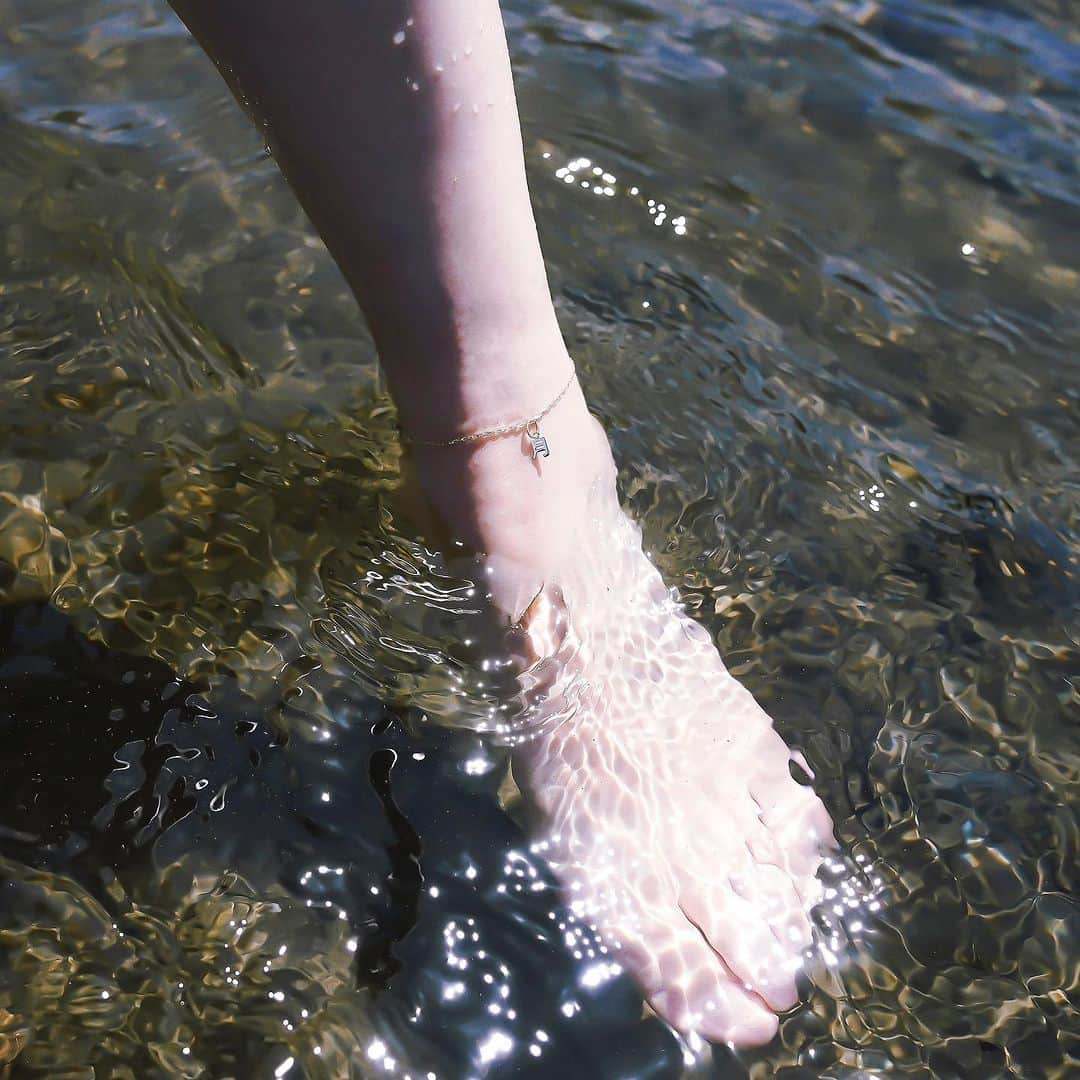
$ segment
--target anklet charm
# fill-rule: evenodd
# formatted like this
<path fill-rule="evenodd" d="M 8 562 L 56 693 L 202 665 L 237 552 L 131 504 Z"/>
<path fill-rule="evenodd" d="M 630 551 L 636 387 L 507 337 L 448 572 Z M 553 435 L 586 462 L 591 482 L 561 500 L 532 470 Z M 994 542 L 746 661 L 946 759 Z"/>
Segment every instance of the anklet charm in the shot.
<path fill-rule="evenodd" d="M 527 437 L 530 441 L 532 448 L 532 456 L 534 460 L 542 455 L 545 458 L 550 456 L 550 452 L 547 440 L 540 433 L 537 421 L 535 419 L 529 421 L 524 430 Z"/>

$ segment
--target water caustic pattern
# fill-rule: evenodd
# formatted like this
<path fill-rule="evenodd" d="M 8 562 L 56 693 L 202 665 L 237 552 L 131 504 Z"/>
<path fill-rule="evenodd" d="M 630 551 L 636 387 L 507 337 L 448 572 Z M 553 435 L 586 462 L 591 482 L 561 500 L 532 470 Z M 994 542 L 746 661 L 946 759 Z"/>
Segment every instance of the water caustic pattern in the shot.
<path fill-rule="evenodd" d="M 789 775 L 789 752 L 749 693 L 725 671 L 708 634 L 683 614 L 641 550 L 638 532 L 621 513 L 614 494 L 614 477 L 602 476 L 594 487 L 590 521 L 575 545 L 575 565 L 535 600 L 529 632 L 544 660 L 534 668 L 545 688 L 538 705 L 522 711 L 523 726 L 534 728 L 515 752 L 514 772 L 545 822 L 536 850 L 544 854 L 567 887 L 571 911 L 611 938 L 614 956 L 635 973 L 657 1011 L 682 1031 L 696 1031 L 718 1041 L 765 1043 L 777 1029 L 772 1009 L 787 1010 L 797 1003 L 795 977 L 811 939 L 810 910 L 821 896 L 814 872 L 832 833 L 829 818 L 818 799 Z M 547 681 L 538 675 L 545 663 L 557 665 L 559 677 Z"/>
<path fill-rule="evenodd" d="M 1078 1068 L 1077 425 L 1075 29 L 1056 3 L 508 4 L 535 202 L 564 327 L 589 397 L 614 442 L 621 497 L 666 585 L 639 562 L 640 600 L 682 634 L 632 642 L 635 657 L 604 685 L 588 658 L 620 646 L 618 624 L 573 637 L 573 581 L 527 624 L 574 654 L 543 710 L 501 733 L 498 708 L 520 667 L 496 667 L 471 584 L 401 524 L 393 420 L 357 310 L 252 131 L 201 54 L 159 2 L 0 2 L 0 384 L 0 695 L 0 1067 L 14 1077 L 508 1076 L 1067 1077 Z M 746 981 L 778 1008 L 792 993 L 769 958 L 804 932 L 803 869 L 732 848 L 738 821 L 762 840 L 798 823 L 805 787 L 753 769 L 784 750 L 712 656 L 705 634 L 812 775 L 841 845 L 821 870 L 799 995 L 769 1045 L 736 1055 L 643 1017 L 632 969 L 650 986 L 622 900 L 682 896 L 732 976 L 659 1007 L 695 1013 Z M 590 755 L 633 755 L 645 786 L 676 777 L 706 793 L 702 820 L 681 828 L 611 785 L 575 786 Z M 628 730 L 632 710 L 651 708 L 654 670 L 687 672 L 694 677 L 662 724 Z M 617 835 L 588 847 L 570 823 L 573 799 L 616 807 Z M 606 736 L 594 744 L 556 711 L 595 692 Z M 673 935 L 655 963 L 666 978 L 702 943 Z M 757 876 L 787 876 L 798 898 L 767 911 Z M 533 775 L 536 805 L 525 805 L 504 780 L 508 758 Z M 611 846 L 629 867 L 625 890 L 605 888 Z M 701 633 L 677 617 L 666 586 L 675 586 Z"/>

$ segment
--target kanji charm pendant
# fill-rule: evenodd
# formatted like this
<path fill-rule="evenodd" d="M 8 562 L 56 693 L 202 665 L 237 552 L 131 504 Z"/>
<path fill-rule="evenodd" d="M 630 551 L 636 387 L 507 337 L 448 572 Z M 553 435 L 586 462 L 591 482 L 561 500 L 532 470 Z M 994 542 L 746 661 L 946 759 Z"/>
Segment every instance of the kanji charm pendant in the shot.
<path fill-rule="evenodd" d="M 532 420 L 525 426 L 525 433 L 530 441 L 532 448 L 532 456 L 534 460 L 541 456 L 547 457 L 551 455 L 547 441 L 541 434 L 536 420 Z"/>

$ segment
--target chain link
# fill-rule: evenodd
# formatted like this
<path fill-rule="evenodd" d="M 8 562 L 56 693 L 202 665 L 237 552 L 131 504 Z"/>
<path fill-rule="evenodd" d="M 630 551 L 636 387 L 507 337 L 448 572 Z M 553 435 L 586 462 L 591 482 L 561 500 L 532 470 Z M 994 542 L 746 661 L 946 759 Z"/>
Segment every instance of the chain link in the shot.
<path fill-rule="evenodd" d="M 570 388 L 576 378 L 576 371 L 572 371 L 568 380 L 553 400 L 539 413 L 527 419 L 459 436 L 446 441 L 430 441 L 411 438 L 403 433 L 403 440 L 417 446 L 448 447 L 476 442 L 520 431 L 523 432 L 531 426 L 536 425 L 555 408 Z"/>

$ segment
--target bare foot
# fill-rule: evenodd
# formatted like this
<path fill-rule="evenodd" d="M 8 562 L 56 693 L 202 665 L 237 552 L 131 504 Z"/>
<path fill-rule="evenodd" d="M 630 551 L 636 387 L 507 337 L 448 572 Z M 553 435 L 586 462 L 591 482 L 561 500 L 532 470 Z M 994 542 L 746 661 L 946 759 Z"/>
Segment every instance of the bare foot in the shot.
<path fill-rule="evenodd" d="M 791 778 L 789 751 L 750 694 L 727 672 L 707 632 L 687 617 L 641 549 L 639 529 L 619 509 L 607 441 L 576 395 L 546 425 L 553 456 L 535 468 L 512 437 L 467 450 L 467 462 L 433 457 L 418 464 L 438 513 L 486 551 L 492 596 L 511 620 L 519 620 L 532 651 L 511 733 L 514 775 L 538 819 L 538 846 L 560 877 L 576 915 L 610 940 L 613 956 L 636 977 L 655 1011 L 677 1029 L 744 1046 L 767 1042 L 778 1028 L 776 1014 L 796 1003 L 795 977 L 811 937 L 809 910 L 819 897 L 815 871 L 831 833 L 829 817 L 812 791 Z"/>

